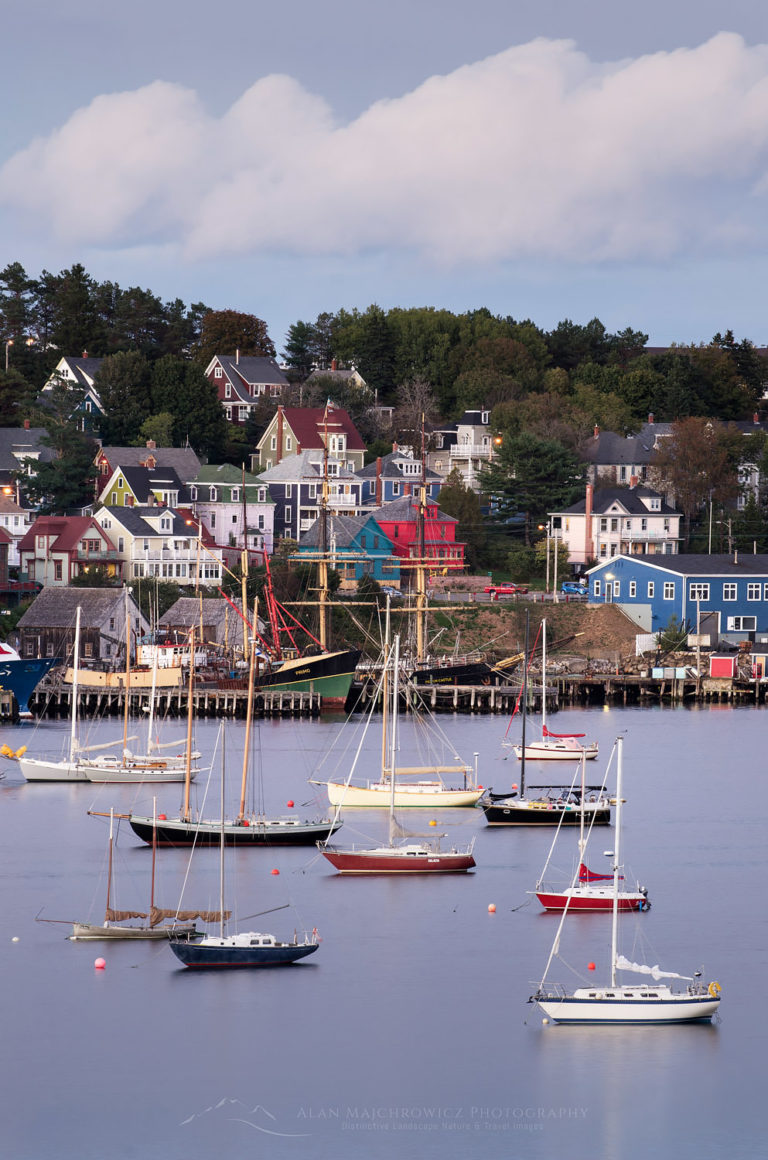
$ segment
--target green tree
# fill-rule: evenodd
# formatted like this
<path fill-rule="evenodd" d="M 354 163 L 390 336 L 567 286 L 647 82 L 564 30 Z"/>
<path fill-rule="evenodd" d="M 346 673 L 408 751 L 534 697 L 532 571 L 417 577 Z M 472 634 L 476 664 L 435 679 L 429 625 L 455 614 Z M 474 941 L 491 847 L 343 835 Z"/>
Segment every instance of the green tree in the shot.
<path fill-rule="evenodd" d="M 696 417 L 689 417 L 673 423 L 670 435 L 663 440 L 654 455 L 651 467 L 651 481 L 665 491 L 674 493 L 675 502 L 684 515 L 684 540 L 687 548 L 690 540 L 692 519 L 708 500 L 723 504 L 730 503 L 739 494 L 738 455 L 742 448 L 742 443 L 735 443 L 733 432 L 725 429 L 722 424 Z"/>
<path fill-rule="evenodd" d="M 138 437 L 132 443 L 137 446 L 145 446 L 148 441 L 154 441 L 157 447 L 168 447 L 173 446 L 174 416 L 169 412 L 160 412 L 145 419 L 140 428 Z"/>
<path fill-rule="evenodd" d="M 102 437 L 107 444 L 125 446 L 133 444 L 144 421 L 152 414 L 153 408 L 150 389 L 151 367 L 144 355 L 136 350 L 119 352 L 104 359 L 93 381 L 106 413 L 100 422 Z"/>
<path fill-rule="evenodd" d="M 152 366 L 151 379 L 152 410 L 156 415 L 164 411 L 173 415 L 173 441 L 176 446 L 190 445 L 213 462 L 218 462 L 223 457 L 228 437 L 228 427 L 215 385 L 207 379 L 200 364 L 167 354 Z"/>
<path fill-rule="evenodd" d="M 479 496 L 470 488 L 466 486 L 458 469 L 454 469 L 448 476 L 438 496 L 439 509 L 459 520 L 455 535 L 457 540 L 466 544 L 465 559 L 470 571 L 477 571 L 487 540 L 487 535 L 480 504 Z"/>
<path fill-rule="evenodd" d="M 532 529 L 539 522 L 543 522 L 550 511 L 564 508 L 575 501 L 581 489 L 583 470 L 575 455 L 556 440 L 539 438 L 527 432 L 522 432 L 516 436 L 504 438 L 496 459 L 483 474 L 483 490 L 498 500 L 500 517 L 508 518 L 519 513 L 523 514 L 526 547 L 532 547 Z"/>
<path fill-rule="evenodd" d="M 202 318 L 199 340 L 193 346 L 193 357 L 204 369 L 215 355 L 234 355 L 238 349 L 241 355 L 274 357 L 275 353 L 274 345 L 269 337 L 266 323 L 255 315 L 228 310 L 208 311 Z"/>
<path fill-rule="evenodd" d="M 56 456 L 53 460 L 30 462 L 31 474 L 23 477 L 29 497 L 39 505 L 41 514 L 64 514 L 91 504 L 94 497 L 94 482 L 98 474 L 94 461 L 97 451 L 96 443 L 70 423 L 51 426 L 43 442 L 54 449 Z"/>
<path fill-rule="evenodd" d="M 283 356 L 288 366 L 293 368 L 301 378 L 306 378 L 312 369 L 314 328 L 312 324 L 300 320 L 290 326 L 287 334 Z"/>

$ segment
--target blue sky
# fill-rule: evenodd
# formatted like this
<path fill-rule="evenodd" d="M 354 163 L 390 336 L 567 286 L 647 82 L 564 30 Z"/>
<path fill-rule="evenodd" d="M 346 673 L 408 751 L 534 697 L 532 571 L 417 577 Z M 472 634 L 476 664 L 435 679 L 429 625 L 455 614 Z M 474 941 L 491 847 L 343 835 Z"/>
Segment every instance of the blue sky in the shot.
<path fill-rule="evenodd" d="M 434 305 L 459 311 L 482 306 L 550 328 L 565 316 L 584 323 L 597 314 L 610 329 L 643 328 L 653 343 L 705 341 L 722 328 L 768 345 L 763 290 L 768 272 L 768 29 L 755 0 L 626 3 L 621 0 L 392 0 L 386 5 L 345 0 L 264 2 L 139 0 L 119 9 L 95 0 L 5 0 L 0 136 L 0 238 L 5 262 L 20 260 L 31 275 L 81 262 L 95 277 L 149 288 L 161 295 L 253 312 L 266 320 L 279 350 L 289 323 L 342 307 Z"/>

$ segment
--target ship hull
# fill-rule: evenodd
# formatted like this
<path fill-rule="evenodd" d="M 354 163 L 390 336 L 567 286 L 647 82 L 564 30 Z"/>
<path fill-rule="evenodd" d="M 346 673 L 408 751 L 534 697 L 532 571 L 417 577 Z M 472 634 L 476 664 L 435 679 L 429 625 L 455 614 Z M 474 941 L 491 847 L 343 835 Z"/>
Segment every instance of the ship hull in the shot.
<path fill-rule="evenodd" d="M 613 905 L 613 888 L 602 890 L 554 892 L 536 891 L 537 898 L 546 910 L 561 911 L 567 907 L 569 914 L 573 912 L 593 912 L 598 911 L 611 912 Z M 642 911 L 650 909 L 650 904 L 645 896 L 638 892 L 619 895 L 617 906 L 618 911 Z"/>
<path fill-rule="evenodd" d="M 474 807 L 484 792 L 482 789 L 458 789 L 442 788 L 439 783 L 398 784 L 395 790 L 395 808 L 443 808 Z M 365 787 L 329 782 L 327 786 L 330 804 L 347 808 L 390 808 L 391 798 L 391 789 L 388 782 L 372 783 Z"/>
<path fill-rule="evenodd" d="M 109 926 L 81 923 L 73 923 L 73 933 L 69 938 L 73 941 L 98 940 L 167 940 L 171 938 L 192 937 L 197 933 L 195 926 L 183 926 L 179 925 L 172 927 L 135 927 L 115 925 Z"/>
<path fill-rule="evenodd" d="M 225 822 L 223 838 L 226 846 L 252 847 L 307 846 L 326 839 L 341 825 L 340 821 L 303 822 L 290 819 L 274 819 L 267 822 L 251 821 L 246 825 Z M 165 820 L 148 817 L 131 816 L 129 820 L 134 833 L 148 844 L 152 844 L 155 831 L 157 845 L 163 847 L 219 847 L 222 840 L 222 829 L 220 821 L 185 822 L 180 819 Z"/>
<path fill-rule="evenodd" d="M 309 692 L 319 694 L 324 702 L 343 705 L 347 699 L 361 654 L 360 650 L 346 650 L 311 656 L 284 662 L 279 669 L 256 675 L 257 691 L 282 692 Z M 224 681 L 221 687 L 227 687 L 229 683 Z"/>
<path fill-rule="evenodd" d="M 65 760 L 58 761 L 23 757 L 18 759 L 20 770 L 27 781 L 38 781 L 47 782 L 54 781 L 87 783 L 89 779 L 78 763 Z"/>
<path fill-rule="evenodd" d="M 468 686 L 476 685 L 481 686 L 500 685 L 508 683 L 508 678 L 484 662 L 476 662 L 462 664 L 435 666 L 431 668 L 414 670 L 409 675 L 409 680 L 417 685 Z"/>
<path fill-rule="evenodd" d="M 339 873 L 363 875 L 370 874 L 402 874 L 467 872 L 476 866 L 472 853 L 465 851 L 436 851 L 400 849 L 396 847 L 373 850 L 336 850 L 332 848 L 322 849 L 323 855 Z"/>
<path fill-rule="evenodd" d="M 536 1000 L 544 1013 L 556 1023 L 606 1025 L 664 1025 L 693 1022 L 708 1022 L 718 1010 L 720 999 L 701 995 L 677 995 L 662 987 L 644 986 L 634 988 L 616 988 L 609 992 L 604 988 L 595 988 L 590 997 L 589 989 L 579 989 L 573 996 L 542 998 Z"/>
<path fill-rule="evenodd" d="M 58 663 L 58 658 L 20 658 L 0 661 L 0 687 L 13 693 L 20 716 L 31 716 L 28 701 L 41 679 Z"/>
<path fill-rule="evenodd" d="M 215 940 L 200 942 L 170 940 L 170 947 L 185 967 L 193 969 L 231 969 L 280 966 L 291 964 L 310 955 L 318 949 L 318 943 L 297 943 L 277 944 L 270 946 L 235 946 L 227 945 L 227 940 Z"/>
<path fill-rule="evenodd" d="M 577 804 L 560 805 L 534 801 L 515 801 L 511 799 L 506 801 L 493 802 L 483 806 L 487 824 L 491 826 L 532 826 L 581 825 L 581 807 Z M 590 803 L 584 807 L 585 825 L 610 825 L 610 806 Z"/>

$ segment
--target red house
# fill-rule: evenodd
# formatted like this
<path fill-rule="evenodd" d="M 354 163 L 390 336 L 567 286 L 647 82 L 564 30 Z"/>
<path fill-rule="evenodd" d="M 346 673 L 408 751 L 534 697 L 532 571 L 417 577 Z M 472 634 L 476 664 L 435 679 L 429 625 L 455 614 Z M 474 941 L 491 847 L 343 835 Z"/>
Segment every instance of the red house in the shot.
<path fill-rule="evenodd" d="M 97 565 L 105 567 L 109 575 L 119 579 L 122 573 L 122 563 L 112 541 L 93 517 L 72 517 L 42 516 L 37 518 L 19 544 L 20 570 L 31 580 L 46 586 L 66 586 L 75 577 Z"/>
<path fill-rule="evenodd" d="M 456 525 L 458 521 L 440 510 L 434 501 L 427 500 L 425 507 L 424 532 L 424 561 L 427 568 L 432 572 L 461 571 L 464 567 L 464 543 L 456 542 Z M 407 495 L 375 509 L 375 518 L 382 530 L 392 543 L 394 554 L 402 559 L 418 560 L 420 555 L 419 534 L 419 499 L 413 495 Z"/>
<path fill-rule="evenodd" d="M 244 356 L 237 351 L 233 356 L 215 355 L 206 368 L 205 375 L 216 386 L 219 399 L 222 404 L 226 420 L 240 426 L 246 424 L 250 414 L 261 397 L 278 398 L 289 382 L 273 358 L 261 356 Z"/>

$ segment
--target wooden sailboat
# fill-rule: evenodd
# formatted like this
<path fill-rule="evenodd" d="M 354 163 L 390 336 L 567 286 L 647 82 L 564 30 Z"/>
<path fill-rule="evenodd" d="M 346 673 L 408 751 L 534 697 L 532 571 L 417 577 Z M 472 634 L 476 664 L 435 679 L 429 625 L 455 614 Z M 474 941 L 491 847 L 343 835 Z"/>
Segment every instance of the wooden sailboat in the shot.
<path fill-rule="evenodd" d="M 583 817 L 589 825 L 610 825 L 611 802 L 600 785 L 585 785 L 579 790 L 575 786 L 538 784 L 526 787 L 526 757 L 527 753 L 526 734 L 529 664 L 529 616 L 526 611 L 525 654 L 521 694 L 522 714 L 521 762 L 519 787 L 513 787 L 509 794 L 489 794 L 481 804 L 488 824 L 495 827 L 524 826 L 580 825 Z"/>
<path fill-rule="evenodd" d="M 155 903 L 155 891 L 156 851 L 153 846 L 149 911 L 145 912 L 113 908 L 112 902 L 113 870 L 113 834 L 114 812 L 110 811 L 107 889 L 104 920 L 102 924 L 74 922 L 71 940 L 140 939 L 160 940 L 171 937 L 186 938 L 195 937 L 196 929 L 193 920 L 198 917 L 206 921 L 212 921 L 207 912 L 166 910 L 157 907 Z M 146 924 L 132 925 L 130 920 L 148 920 Z"/>
<path fill-rule="evenodd" d="M 146 843 L 156 842 L 158 846 L 182 847 L 195 845 L 214 846 L 219 844 L 223 832 L 225 844 L 250 847 L 286 845 L 312 845 L 340 826 L 341 822 L 328 819 L 302 820 L 290 816 L 271 818 L 254 812 L 248 813 L 246 807 L 250 737 L 253 713 L 255 650 L 251 650 L 245 744 L 239 808 L 237 815 L 232 820 L 206 819 L 193 816 L 190 803 L 191 773 L 191 738 L 193 703 L 194 628 L 191 641 L 190 682 L 188 713 L 187 775 L 185 781 L 183 808 L 177 818 L 169 818 L 164 814 L 152 817 L 135 814 L 126 815 L 134 832 Z"/>
<path fill-rule="evenodd" d="M 613 854 L 613 886 L 611 948 L 611 978 L 608 984 L 583 986 L 570 990 L 563 986 L 546 982 L 552 962 L 558 953 L 564 924 L 570 911 L 570 906 L 564 910 L 541 983 L 529 1002 L 537 1003 L 547 1018 L 559 1023 L 610 1025 L 659 1025 L 710 1021 L 719 1008 L 721 987 L 718 982 L 702 983 L 699 974 L 687 976 L 663 970 L 658 967 L 630 961 L 618 953 L 618 926 L 621 867 L 620 859 L 623 738 L 617 740 L 618 761 L 615 848 Z M 640 984 L 621 984 L 617 982 L 617 971 L 632 972 L 646 977 Z M 664 979 L 684 980 L 689 984 L 684 990 L 674 990 Z"/>
<path fill-rule="evenodd" d="M 568 734 L 555 734 L 548 729 L 546 719 L 547 710 L 546 659 L 546 618 L 542 622 L 542 738 L 529 741 L 525 748 L 525 759 L 530 760 L 573 761 L 583 757 L 590 760 L 598 757 L 598 742 L 584 742 L 585 734 L 580 733 Z M 523 750 L 520 744 L 513 748 L 519 761 L 523 758 Z"/>
<path fill-rule="evenodd" d="M 611 910 L 614 903 L 613 874 L 603 874 L 590 871 L 585 862 L 589 831 L 585 824 L 585 816 L 582 808 L 578 846 L 578 866 L 572 882 L 567 888 L 554 889 L 546 885 L 545 877 L 557 840 L 556 834 L 540 878 L 536 885 L 535 893 L 545 910 L 560 911 L 567 908 L 574 913 L 602 911 L 607 912 Z M 626 888 L 623 874 L 617 900 L 618 911 L 646 911 L 651 908 L 647 888 L 638 886 L 633 890 Z M 586 755 L 582 755 L 581 768 L 581 801 L 584 802 L 585 765 Z"/>
<path fill-rule="evenodd" d="M 280 941 L 274 935 L 251 931 L 227 935 L 226 920 L 230 913 L 224 910 L 225 890 L 224 771 L 222 767 L 221 790 L 220 856 L 220 890 L 219 933 L 195 941 L 173 937 L 170 942 L 172 951 L 185 967 L 196 969 L 232 969 L 288 965 L 308 956 L 318 950 L 319 942 L 316 930 L 300 939 L 296 932 L 291 942 Z"/>
<path fill-rule="evenodd" d="M 399 636 L 396 636 L 390 660 L 392 665 L 392 701 L 390 734 L 389 785 L 389 840 L 386 846 L 343 849 L 329 846 L 327 842 L 317 844 L 323 856 L 342 874 L 416 873 L 435 872 L 466 872 L 475 866 L 473 851 L 474 840 L 466 849 L 441 849 L 439 837 L 429 841 L 409 842 L 396 839 L 427 836 L 409 834 L 398 824 L 395 813 L 396 797 L 394 772 L 396 768 L 399 677 Z M 385 711 L 382 724 L 384 744 L 387 736 L 387 700 L 385 696 Z"/>

